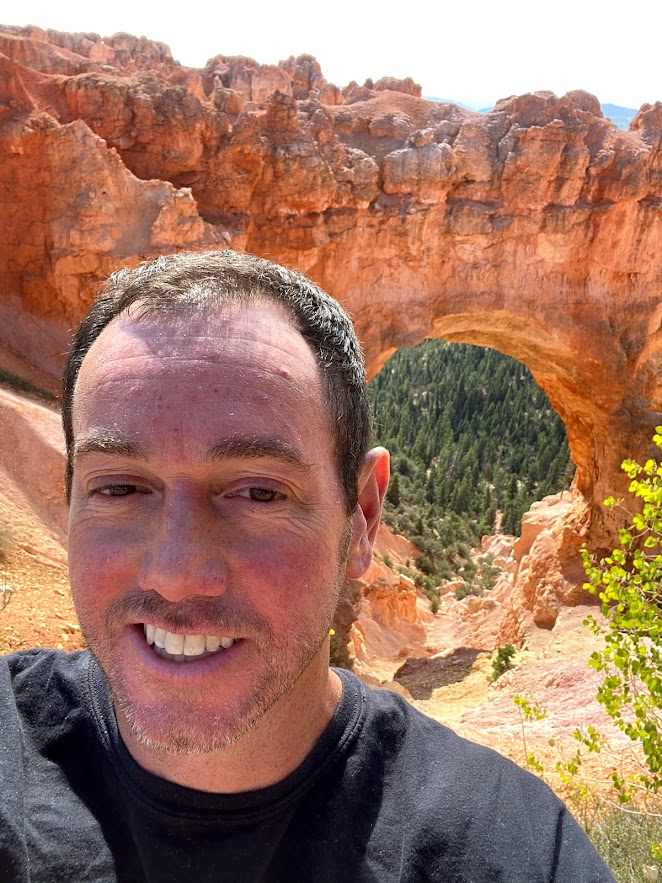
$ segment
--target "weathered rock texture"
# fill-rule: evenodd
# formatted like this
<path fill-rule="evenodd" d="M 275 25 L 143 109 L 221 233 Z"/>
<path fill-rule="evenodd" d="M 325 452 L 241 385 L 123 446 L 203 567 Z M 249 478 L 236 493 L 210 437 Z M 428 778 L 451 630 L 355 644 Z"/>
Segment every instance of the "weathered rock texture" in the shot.
<path fill-rule="evenodd" d="M 341 300 L 354 316 L 373 374 L 397 348 L 433 336 L 491 346 L 526 362 L 566 424 L 577 473 L 571 502 L 538 564 L 531 562 L 527 573 L 560 598 L 571 598 L 581 577 L 576 550 L 584 540 L 601 549 L 613 544 L 615 527 L 600 501 L 610 493 L 625 493 L 619 466 L 624 456 L 647 457 L 653 426 L 661 421 L 662 223 L 662 104 L 642 107 L 627 134 L 602 117 L 596 98 L 578 91 L 559 99 L 547 92 L 502 100 L 487 116 L 422 100 L 414 83 L 387 79 L 339 90 L 325 81 L 315 60 L 305 56 L 269 67 L 248 59 L 217 56 L 201 71 L 180 67 L 163 45 L 121 34 L 109 39 L 28 29 L 0 28 L 0 350 L 43 380 L 57 376 L 69 334 L 100 279 L 115 267 L 165 251 L 233 246 L 302 268 Z"/>
<path fill-rule="evenodd" d="M 429 600 L 423 598 L 411 580 L 395 571 L 386 564 L 375 557 L 363 578 L 357 581 L 359 593 L 354 606 L 356 618 L 348 632 L 348 649 L 354 670 L 362 676 L 383 681 L 390 680 L 394 672 L 405 658 L 427 655 L 426 642 L 426 628 L 434 618 L 430 610 Z M 383 529 L 377 544 L 395 547 L 398 540 L 407 541 Z"/>

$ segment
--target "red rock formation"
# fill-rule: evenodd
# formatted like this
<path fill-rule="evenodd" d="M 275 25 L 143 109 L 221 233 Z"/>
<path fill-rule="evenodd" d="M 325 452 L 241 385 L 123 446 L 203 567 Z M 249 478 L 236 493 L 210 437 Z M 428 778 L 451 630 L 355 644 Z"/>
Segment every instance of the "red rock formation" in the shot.
<path fill-rule="evenodd" d="M 357 581 L 360 593 L 355 603 L 356 618 L 348 632 L 348 650 L 355 671 L 365 677 L 389 680 L 404 658 L 421 655 L 425 656 L 426 625 L 433 619 L 428 601 L 422 598 L 411 580 L 395 572 L 382 562 L 374 558 L 363 579 Z"/>
<path fill-rule="evenodd" d="M 301 267 L 347 305 L 355 318 L 372 375 L 398 347 L 436 336 L 494 347 L 527 363 L 565 422 L 577 471 L 572 502 L 534 568 L 537 590 L 566 596 L 581 578 L 576 551 L 583 541 L 602 548 L 612 545 L 616 526 L 600 502 L 610 493 L 625 493 L 619 465 L 624 456 L 647 457 L 653 425 L 662 421 L 661 345 L 662 299 L 662 104 L 642 108 L 627 134 L 602 117 L 596 98 L 578 91 L 559 98 L 546 92 L 503 100 L 487 116 L 420 99 L 413 83 L 386 80 L 346 88 L 344 95 L 327 83 L 309 55 L 264 68 L 249 59 L 215 58 L 201 71 L 180 67 L 163 45 L 119 34 L 110 39 L 4 27 L 0 31 L 0 210 L 4 222 L 0 253 L 0 355 L 10 349 L 44 380 L 57 376 L 70 329 L 82 313 L 97 282 L 116 266 L 164 251 L 230 245 Z"/>
<path fill-rule="evenodd" d="M 394 564 L 407 567 L 414 566 L 416 558 L 421 554 L 421 550 L 412 544 L 408 539 L 401 535 L 394 533 L 384 524 L 380 524 L 375 543 L 375 553 L 387 561 L 390 559 Z"/>
<path fill-rule="evenodd" d="M 508 601 L 495 646 L 511 643 L 521 646 L 530 644 L 531 633 L 535 628 L 551 630 L 554 626 L 562 606 L 572 606 L 578 603 L 586 603 L 587 597 L 582 588 L 582 579 L 574 581 L 564 579 L 559 566 L 557 550 L 563 543 L 563 537 L 558 534 L 565 529 L 565 519 L 571 507 L 569 494 L 561 493 L 534 503 L 522 519 L 522 532 L 520 538 L 514 543 L 513 552 L 516 564 L 514 576 L 514 589 Z"/>

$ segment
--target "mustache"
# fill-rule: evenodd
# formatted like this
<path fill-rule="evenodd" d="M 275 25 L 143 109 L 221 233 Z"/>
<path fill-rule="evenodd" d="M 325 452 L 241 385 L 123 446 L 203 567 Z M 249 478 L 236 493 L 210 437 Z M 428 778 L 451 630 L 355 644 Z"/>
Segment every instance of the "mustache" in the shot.
<path fill-rule="evenodd" d="M 222 598 L 208 598 L 188 599 L 175 603 L 169 601 L 154 591 L 142 591 L 120 596 L 114 599 L 107 611 L 107 622 L 125 621 L 158 622 L 167 630 L 175 632 L 180 631 L 196 634 L 234 635 L 255 637 L 269 641 L 273 639 L 272 629 L 264 618 L 254 612 L 238 611 L 228 608 L 227 604 Z"/>

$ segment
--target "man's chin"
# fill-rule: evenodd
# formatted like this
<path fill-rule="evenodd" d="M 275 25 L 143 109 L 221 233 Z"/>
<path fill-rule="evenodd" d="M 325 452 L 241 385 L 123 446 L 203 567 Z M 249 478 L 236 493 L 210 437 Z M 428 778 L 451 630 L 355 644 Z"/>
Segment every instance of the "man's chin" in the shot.
<path fill-rule="evenodd" d="M 121 735 L 127 747 L 174 755 L 199 755 L 230 748 L 257 726 L 286 697 L 291 694 L 305 671 L 323 669 L 328 672 L 328 627 L 325 622 L 322 630 L 317 623 L 318 635 L 311 640 L 313 629 L 291 637 L 286 643 L 256 652 L 252 642 L 240 643 L 232 665 L 225 669 L 205 671 L 200 678 L 178 681 L 176 677 L 162 677 L 163 672 L 153 675 L 140 652 L 134 658 L 135 645 L 130 632 L 125 653 L 118 653 L 123 634 L 111 641 L 112 629 L 105 630 L 107 639 L 95 646 L 88 638 L 88 644 L 105 674 Z M 167 665 L 188 667 L 189 663 L 173 663 Z"/>
<path fill-rule="evenodd" d="M 132 743 L 137 744 L 150 751 L 175 755 L 201 755 L 225 749 L 234 744 L 254 726 L 255 721 L 241 722 L 235 721 L 231 726 L 225 721 L 217 719 L 203 723 L 192 719 L 189 712 L 189 720 L 183 722 L 181 718 L 171 721 L 167 720 L 174 715 L 164 715 L 154 716 L 137 711 L 131 706 L 127 707 L 115 702 L 116 717 L 124 723 L 120 727 L 126 742 L 126 730 Z"/>
<path fill-rule="evenodd" d="M 179 755 L 198 755 L 226 749 L 235 744 L 253 728 L 279 699 L 282 691 L 274 689 L 257 691 L 252 694 L 250 704 L 243 708 L 239 702 L 225 704 L 220 711 L 202 707 L 194 707 L 189 703 L 171 700 L 147 706 L 140 702 L 133 701 L 127 694 L 111 686 L 111 695 L 119 728 L 123 738 L 150 751 Z"/>

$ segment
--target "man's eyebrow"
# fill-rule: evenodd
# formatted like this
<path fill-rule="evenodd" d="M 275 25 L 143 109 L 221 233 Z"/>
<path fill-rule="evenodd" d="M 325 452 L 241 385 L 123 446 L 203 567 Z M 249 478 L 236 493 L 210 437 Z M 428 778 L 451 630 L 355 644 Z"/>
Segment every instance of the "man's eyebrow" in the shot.
<path fill-rule="evenodd" d="M 278 438 L 244 437 L 233 436 L 214 445 L 209 452 L 207 459 L 214 461 L 248 458 L 250 459 L 273 458 L 283 461 L 301 470 L 309 472 L 311 467 L 304 459 L 296 447 Z"/>
<path fill-rule="evenodd" d="M 138 442 L 113 433 L 103 432 L 84 437 L 75 441 L 72 461 L 76 462 L 82 455 L 93 453 L 99 453 L 137 460 L 146 460 L 147 456 L 145 450 Z"/>
<path fill-rule="evenodd" d="M 255 436 L 242 437 L 233 436 L 217 443 L 208 452 L 206 459 L 210 461 L 219 461 L 246 458 L 250 459 L 273 458 L 287 463 L 303 471 L 309 472 L 311 467 L 304 459 L 296 447 L 278 438 L 263 438 Z M 131 439 L 115 433 L 102 432 L 83 437 L 75 442 L 73 456 L 74 463 L 83 455 L 97 453 L 137 460 L 146 461 L 148 457 L 147 452 L 141 444 Z"/>

